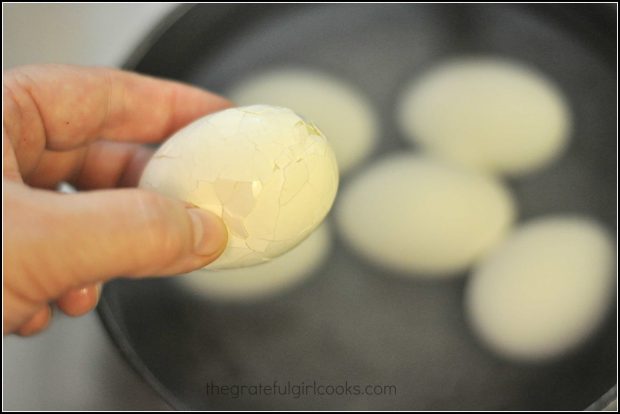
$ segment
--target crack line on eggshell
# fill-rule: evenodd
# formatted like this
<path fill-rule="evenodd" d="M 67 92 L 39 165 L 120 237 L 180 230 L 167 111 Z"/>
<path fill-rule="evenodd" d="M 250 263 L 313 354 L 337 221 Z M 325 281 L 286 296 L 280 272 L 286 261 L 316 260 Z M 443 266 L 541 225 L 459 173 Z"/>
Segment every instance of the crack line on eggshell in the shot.
<path fill-rule="evenodd" d="M 304 188 L 304 186 L 309 184 L 310 173 L 308 169 L 307 163 L 303 163 L 305 164 L 304 166 L 306 170 L 306 177 L 304 181 L 300 186 L 298 190 L 291 196 L 290 197 L 288 201 L 284 203 L 282 203 L 282 195 L 281 193 L 278 202 L 281 208 L 287 205 L 293 201 L 301 192 Z M 284 171 L 284 175 L 286 178 L 286 168 Z"/>
<path fill-rule="evenodd" d="M 277 212 L 275 217 L 274 224 L 272 231 L 272 241 L 276 241 L 276 234 L 281 211 L 282 210 L 278 202 Z M 282 172 L 282 183 L 280 187 L 279 196 L 279 202 L 282 193 L 282 189 L 286 180 L 285 181 L 284 172 Z"/>
<path fill-rule="evenodd" d="M 264 250 L 262 251 L 257 250 L 253 248 L 249 245 L 247 240 L 243 240 L 244 243 L 248 249 L 252 251 L 252 252 L 260 255 L 264 254 Z M 268 240 L 272 242 L 274 241 L 272 240 Z"/>
<path fill-rule="evenodd" d="M 245 259 L 254 254 L 256 253 L 254 252 L 248 252 L 247 254 L 243 254 L 243 255 L 237 257 L 235 261 L 237 261 L 235 262 L 241 261 Z M 235 247 L 237 248 L 232 248 L 235 249 L 239 249 L 239 247 Z"/>

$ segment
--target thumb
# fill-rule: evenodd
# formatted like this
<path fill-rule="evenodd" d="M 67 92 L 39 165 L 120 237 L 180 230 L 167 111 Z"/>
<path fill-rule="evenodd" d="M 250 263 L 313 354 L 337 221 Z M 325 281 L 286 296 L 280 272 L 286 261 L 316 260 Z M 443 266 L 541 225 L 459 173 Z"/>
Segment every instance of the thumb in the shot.
<path fill-rule="evenodd" d="M 29 273 L 48 279 L 38 281 L 39 286 L 46 288 L 48 298 L 53 298 L 69 288 L 79 286 L 120 276 L 141 276 L 183 273 L 206 265 L 216 259 L 224 250 L 227 240 L 227 230 L 222 221 L 214 214 L 165 197 L 153 192 L 137 189 L 106 190 L 71 194 L 61 194 L 24 188 L 19 197 L 6 198 L 5 213 L 17 217 L 12 226 L 19 225 L 17 234 L 11 239 L 19 250 L 26 250 L 26 255 L 30 257 Z"/>

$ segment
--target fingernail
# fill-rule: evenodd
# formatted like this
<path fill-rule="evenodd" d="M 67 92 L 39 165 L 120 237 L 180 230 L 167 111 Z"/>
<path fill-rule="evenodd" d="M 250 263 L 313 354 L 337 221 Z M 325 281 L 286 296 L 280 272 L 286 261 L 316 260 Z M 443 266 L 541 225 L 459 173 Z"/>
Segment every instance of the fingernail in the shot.
<path fill-rule="evenodd" d="M 222 251 L 227 243 L 228 232 L 222 220 L 214 214 L 208 211 L 197 208 L 193 208 L 188 210 L 193 223 L 194 241 L 194 250 L 195 254 L 203 256 L 209 256 Z"/>

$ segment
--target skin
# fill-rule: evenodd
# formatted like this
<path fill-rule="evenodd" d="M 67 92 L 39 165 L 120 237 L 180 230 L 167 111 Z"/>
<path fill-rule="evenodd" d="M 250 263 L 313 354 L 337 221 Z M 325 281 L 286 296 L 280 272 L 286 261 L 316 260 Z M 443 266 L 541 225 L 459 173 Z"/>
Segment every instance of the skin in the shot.
<path fill-rule="evenodd" d="M 3 73 L 3 332 L 30 335 L 43 330 L 51 321 L 51 302 L 68 315 L 77 316 L 87 313 L 96 306 L 102 282 L 121 276 L 134 278 L 182 273 L 204 266 L 216 259 L 226 247 L 227 232 L 223 224 L 216 216 L 187 204 L 148 191 L 135 188 L 142 170 L 153 152 L 143 144 L 159 142 L 196 118 L 232 106 L 229 101 L 212 93 L 182 84 L 107 68 L 90 68 L 62 65 L 43 65 L 16 68 Z M 64 180 L 82 191 L 75 194 L 63 194 L 53 190 Z"/>

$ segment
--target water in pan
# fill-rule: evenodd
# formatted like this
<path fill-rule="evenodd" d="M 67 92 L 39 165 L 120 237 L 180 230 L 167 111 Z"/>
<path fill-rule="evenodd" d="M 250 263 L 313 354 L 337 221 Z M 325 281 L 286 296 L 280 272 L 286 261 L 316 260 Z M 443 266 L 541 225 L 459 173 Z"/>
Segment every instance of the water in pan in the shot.
<path fill-rule="evenodd" d="M 267 409 L 271 408 L 408 409 L 583 409 L 613 385 L 615 374 L 615 321 L 577 354 L 549 364 L 528 366 L 510 363 L 492 356 L 475 341 L 462 316 L 462 279 L 436 283 L 415 282 L 388 277 L 387 272 L 361 261 L 337 238 L 332 255 L 313 277 L 295 290 L 272 301 L 250 305 L 215 304 L 187 293 L 170 280 L 111 283 L 103 297 L 140 360 L 182 406 L 196 408 Z M 383 125 L 377 155 L 408 147 L 393 121 L 398 92 L 410 78 L 448 57 L 468 53 L 498 54 L 530 63 L 553 78 L 567 95 L 575 121 L 569 151 L 559 162 L 533 175 L 511 180 L 521 219 L 557 212 L 585 213 L 614 226 L 615 116 L 614 70 L 590 46 L 551 20 L 516 7 L 449 6 L 335 6 L 294 9 L 257 16 L 251 24 L 222 35 L 220 48 L 214 53 L 206 50 L 185 73 L 184 80 L 222 91 L 252 71 L 290 64 L 314 67 L 334 74 L 358 86 L 373 102 Z M 207 385 L 271 385 L 275 379 L 278 383 L 365 384 L 395 385 L 396 395 L 372 396 L 253 396 L 207 395 Z"/>

